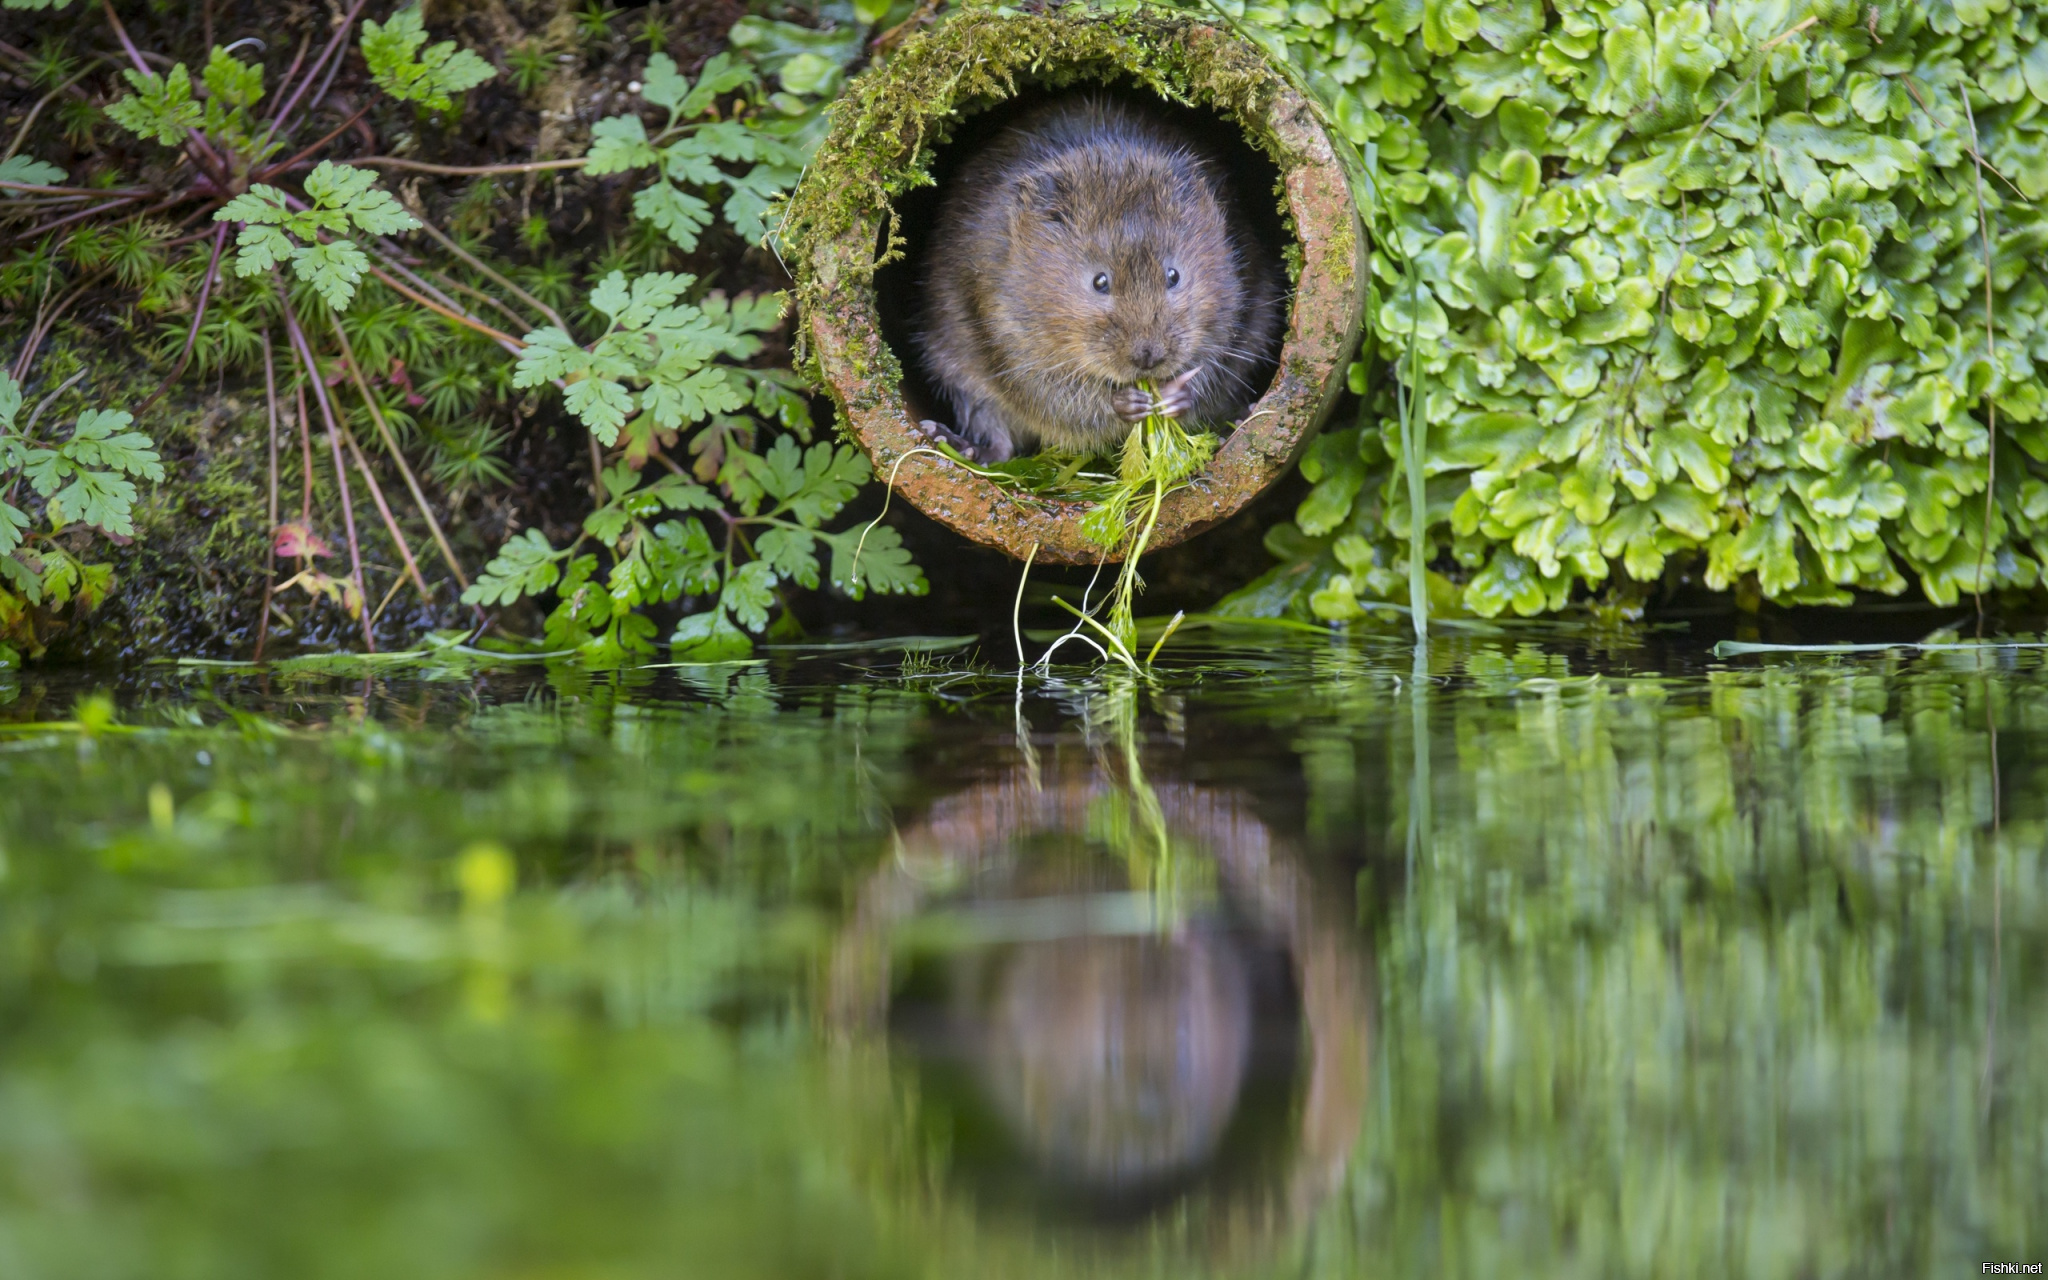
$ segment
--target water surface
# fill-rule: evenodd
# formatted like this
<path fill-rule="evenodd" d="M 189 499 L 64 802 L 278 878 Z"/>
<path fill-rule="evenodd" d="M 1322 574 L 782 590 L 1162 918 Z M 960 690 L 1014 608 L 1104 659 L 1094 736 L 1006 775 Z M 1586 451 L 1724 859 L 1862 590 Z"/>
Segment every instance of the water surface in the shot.
<path fill-rule="evenodd" d="M 148 668 L 117 676 L 0 672 L 0 1275 L 11 1277 L 500 1277 L 1956 1275 L 2048 1253 L 2047 677 L 2039 650 L 1714 660 L 1680 647 L 1439 640 L 1420 663 L 1405 644 L 1273 634 L 1179 651 L 1148 678 L 1078 672 L 1023 677 L 966 649 L 784 651 L 759 664 L 612 673 L 440 664 Z"/>

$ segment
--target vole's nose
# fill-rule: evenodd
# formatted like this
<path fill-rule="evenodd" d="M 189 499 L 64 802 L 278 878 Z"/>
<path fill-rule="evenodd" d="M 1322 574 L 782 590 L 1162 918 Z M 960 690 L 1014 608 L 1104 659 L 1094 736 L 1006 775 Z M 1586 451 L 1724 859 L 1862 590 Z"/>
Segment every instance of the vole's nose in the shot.
<path fill-rule="evenodd" d="M 1162 344 L 1149 340 L 1142 340 L 1133 347 L 1131 355 L 1133 365 L 1141 371 L 1153 370 L 1163 363 L 1165 356 Z"/>

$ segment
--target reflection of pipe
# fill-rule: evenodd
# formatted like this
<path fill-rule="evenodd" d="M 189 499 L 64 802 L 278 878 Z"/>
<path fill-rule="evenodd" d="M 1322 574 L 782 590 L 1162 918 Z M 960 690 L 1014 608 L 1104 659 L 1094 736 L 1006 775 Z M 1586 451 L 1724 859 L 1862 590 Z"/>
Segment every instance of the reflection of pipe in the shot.
<path fill-rule="evenodd" d="M 1339 1183 L 1360 1132 L 1368 1083 L 1370 974 L 1342 919 L 1325 909 L 1295 854 L 1278 843 L 1240 798 L 1218 790 L 1171 783 L 1152 786 L 1170 834 L 1214 859 L 1220 882 L 1258 930 L 1283 944 L 1293 971 L 1308 1039 L 1306 1094 L 1285 1185 L 1265 1204 L 1238 1201 L 1203 1216 L 1224 1255 L 1261 1251 L 1275 1233 L 1300 1225 Z M 1118 789 L 1099 768 L 1068 768 L 1035 787 L 1021 772 L 941 800 L 921 824 L 899 834 L 895 855 L 865 882 L 830 959 L 824 1013 L 833 1039 L 844 1049 L 886 1052 L 884 1030 L 891 987 L 891 934 L 921 913 L 929 898 L 1008 862 L 1020 842 L 1037 835 L 1086 832 L 1090 805 Z M 1205 996 L 1189 986 L 1183 997 L 1209 1005 L 1215 1017 L 1231 1000 L 1216 960 L 1188 953 L 1168 961 L 1183 971 L 1165 984 L 1217 983 Z M 1026 961 L 1045 968 L 1012 980 L 1026 985 L 1073 980 L 1078 959 Z M 1083 1142 L 1083 1159 L 1110 1159 L 1101 1142 Z M 1127 968 L 1140 960 L 1099 957 L 1086 963 Z M 1111 1010 L 1072 1010 L 1083 1026 Z M 1203 1085 L 1212 1094 L 1227 1085 L 1233 1099 L 1238 1084 L 1218 1079 Z M 1226 1042 L 1237 1032 L 1218 1027 L 1219 1042 Z M 1061 1071 L 1050 1063 L 1016 1069 Z"/>

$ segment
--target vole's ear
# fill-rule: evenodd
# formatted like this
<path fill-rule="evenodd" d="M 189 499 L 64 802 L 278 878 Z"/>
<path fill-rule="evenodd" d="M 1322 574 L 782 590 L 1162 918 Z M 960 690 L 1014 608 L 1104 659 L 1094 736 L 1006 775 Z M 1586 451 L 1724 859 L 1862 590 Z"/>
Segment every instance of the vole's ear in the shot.
<path fill-rule="evenodd" d="M 1066 223 L 1071 202 L 1071 189 L 1065 175 L 1056 173 L 1029 173 L 1016 180 L 1016 196 L 1020 212 L 1027 212 L 1054 223 Z"/>

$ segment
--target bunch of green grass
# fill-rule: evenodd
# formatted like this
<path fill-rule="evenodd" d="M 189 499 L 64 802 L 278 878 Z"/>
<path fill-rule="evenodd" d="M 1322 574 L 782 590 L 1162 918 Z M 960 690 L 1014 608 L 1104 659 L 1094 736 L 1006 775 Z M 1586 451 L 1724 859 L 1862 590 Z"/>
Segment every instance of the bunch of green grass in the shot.
<path fill-rule="evenodd" d="M 1126 664 L 1137 665 L 1133 656 L 1137 634 L 1133 608 L 1136 594 L 1143 588 L 1137 564 L 1149 546 L 1165 496 L 1206 466 L 1220 443 L 1216 435 L 1206 431 L 1191 432 L 1175 418 L 1152 413 L 1126 438 L 1121 454 L 1118 479 L 1081 522 L 1083 535 L 1106 550 L 1121 551 L 1123 561 L 1110 601 L 1106 638 L 1113 640 L 1113 650 Z"/>

